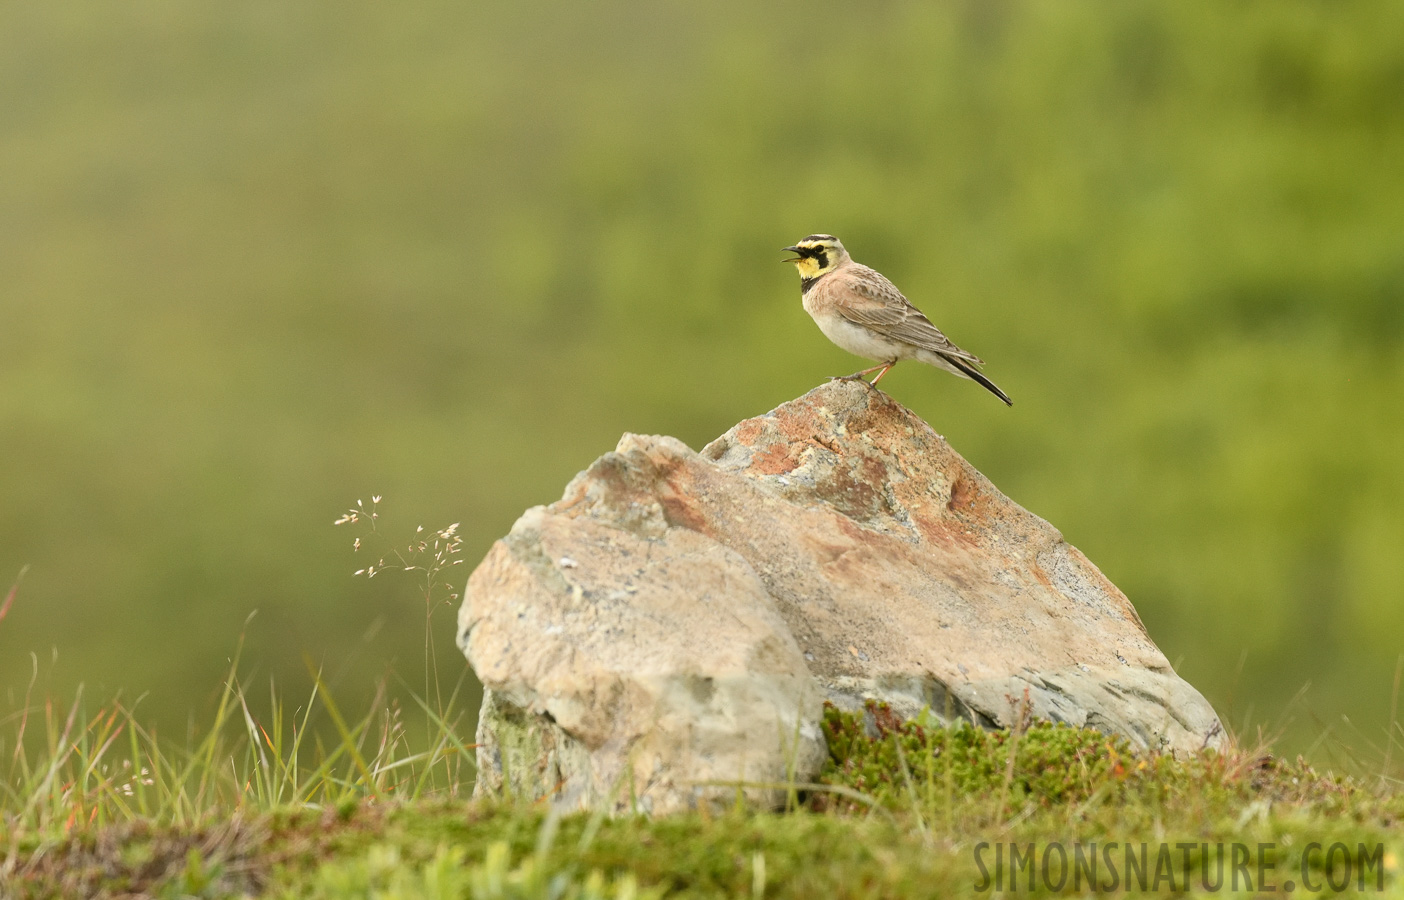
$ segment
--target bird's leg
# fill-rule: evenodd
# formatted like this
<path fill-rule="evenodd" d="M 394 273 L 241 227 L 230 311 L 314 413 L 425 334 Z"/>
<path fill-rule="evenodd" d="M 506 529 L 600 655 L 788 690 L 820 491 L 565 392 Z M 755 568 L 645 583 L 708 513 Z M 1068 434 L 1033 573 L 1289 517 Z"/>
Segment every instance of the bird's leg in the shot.
<path fill-rule="evenodd" d="M 861 379 L 865 376 L 879 369 L 884 369 L 896 363 L 884 363 L 844 376 L 831 376 L 830 380 L 848 381 Z"/>
<path fill-rule="evenodd" d="M 881 370 L 877 376 L 870 382 L 871 386 L 876 387 L 878 383 L 881 379 L 890 369 L 896 365 L 897 360 L 893 360 L 881 366 L 874 368 L 881 368 Z"/>

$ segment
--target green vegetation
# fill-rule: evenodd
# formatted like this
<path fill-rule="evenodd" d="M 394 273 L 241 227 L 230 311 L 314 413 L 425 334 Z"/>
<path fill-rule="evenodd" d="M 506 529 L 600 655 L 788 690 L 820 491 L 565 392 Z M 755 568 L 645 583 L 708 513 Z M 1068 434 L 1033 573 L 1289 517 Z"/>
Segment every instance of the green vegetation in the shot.
<path fill-rule="evenodd" d="M 0 591 L 32 564 L 0 632 L 0 686 L 19 695 L 40 658 L 40 694 L 144 697 L 141 707 L 169 733 L 212 715 L 218 692 L 192 697 L 184 686 L 217 684 L 229 638 L 248 617 L 252 661 L 298 697 L 311 688 L 301 654 L 312 653 L 345 703 L 369 701 L 368 672 L 417 667 L 422 636 L 417 601 L 388 582 L 357 583 L 327 511 L 377 491 L 394 526 L 460 521 L 468 569 L 526 506 L 546 501 L 624 431 L 675 434 L 694 446 L 856 364 L 813 328 L 779 248 L 814 230 L 831 231 L 899 284 L 1015 397 L 1013 410 L 941 373 L 903 365 L 883 381 L 1011 496 L 1056 524 L 1130 595 L 1159 645 L 1235 725 L 1285 725 L 1284 746 L 1304 750 L 1324 734 L 1382 748 L 1404 616 L 1397 563 L 1404 523 L 1404 6 L 1360 0 L 1102 4 L 975 0 L 857 4 L 439 2 L 417 4 L 52 0 L 0 5 L 0 154 Z M 445 628 L 437 653 L 447 683 L 463 670 Z M 1282 711 L 1308 681 L 1305 705 Z"/>
<path fill-rule="evenodd" d="M 123 714 L 73 715 L 47 749 L 9 774 L 0 851 L 0 895 L 8 897 L 99 896 L 315 898 L 319 900 L 486 900 L 490 898 L 621 900 L 667 897 L 942 897 L 974 895 L 984 879 L 1013 873 L 993 845 L 1083 847 L 1149 844 L 1147 874 L 1162 889 L 1185 890 L 1222 865 L 1232 878 L 1232 845 L 1246 846 L 1241 864 L 1259 886 L 1259 860 L 1279 887 L 1291 879 L 1398 889 L 1398 822 L 1404 814 L 1404 795 L 1244 748 L 1183 758 L 1133 753 L 1122 740 L 1063 726 L 1031 722 L 1010 733 L 900 721 L 882 706 L 851 715 L 829 708 L 824 721 L 832 756 L 817 785 L 797 792 L 789 810 L 769 813 L 732 805 L 661 820 L 587 812 L 562 816 L 510 796 L 470 800 L 472 768 L 461 764 L 466 748 L 445 721 L 430 752 L 407 753 L 404 738 L 372 715 L 314 753 L 318 764 L 302 770 L 294 746 L 278 744 L 272 728 L 242 715 L 239 689 L 224 694 L 231 719 L 184 755 L 150 740 Z M 1164 873 L 1155 874 L 1159 846 L 1174 854 Z M 1103 858 L 1096 882 L 1105 889 L 1111 872 Z"/>
<path fill-rule="evenodd" d="M 317 897 L 917 897 L 970 895 L 981 878 L 979 843 L 1163 842 L 1275 846 L 1278 874 L 1368 865 L 1399 889 L 1398 713 L 1404 500 L 1404 6 L 1363 0 L 1089 4 L 982 0 L 864 4 L 504 3 L 55 1 L 1 5 L 0 178 L 0 896 Z M 1036 724 L 998 734 L 830 713 L 831 766 L 782 813 L 727 808 L 664 821 L 549 813 L 517 798 L 469 799 L 476 687 L 442 624 L 470 567 L 526 506 L 546 501 L 624 431 L 673 433 L 694 446 L 854 365 L 812 327 L 778 247 L 827 230 L 905 289 L 1015 397 L 1010 411 L 973 386 L 922 368 L 901 366 L 883 381 L 1012 497 L 1056 524 L 1131 596 L 1154 638 L 1238 733 L 1267 736 L 1221 756 L 1139 756 L 1101 735 Z M 348 554 L 328 515 L 361 491 L 396 534 L 408 519 L 463 524 Z M 381 561 L 425 577 L 423 587 L 345 576 Z M 247 627 L 249 654 L 226 660 L 228 635 Z M 1313 842 L 1348 849 L 1333 862 L 1310 856 Z"/>

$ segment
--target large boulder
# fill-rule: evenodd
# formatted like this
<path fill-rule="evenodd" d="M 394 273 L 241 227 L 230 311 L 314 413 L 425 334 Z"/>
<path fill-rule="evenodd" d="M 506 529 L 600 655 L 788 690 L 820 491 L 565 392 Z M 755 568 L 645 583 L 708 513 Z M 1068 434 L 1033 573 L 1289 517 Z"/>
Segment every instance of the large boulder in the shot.
<path fill-rule="evenodd" d="M 460 615 L 459 641 L 486 690 L 478 731 L 479 790 L 550 795 L 569 807 L 599 803 L 663 812 L 734 796 L 739 782 L 757 799 L 774 800 L 782 784 L 810 779 L 825 756 L 819 721 L 823 699 L 851 709 L 870 698 L 889 702 L 900 715 L 929 711 L 986 726 L 1011 726 L 1027 715 L 1121 734 L 1140 748 L 1185 752 L 1223 745 L 1223 729 L 1205 698 L 1175 674 L 1125 596 L 1051 525 L 1009 500 L 924 422 L 886 395 L 860 382 L 831 382 L 762 416 L 744 421 L 697 453 L 673 438 L 629 435 L 572 481 L 559 502 L 527 511 L 470 577 Z"/>

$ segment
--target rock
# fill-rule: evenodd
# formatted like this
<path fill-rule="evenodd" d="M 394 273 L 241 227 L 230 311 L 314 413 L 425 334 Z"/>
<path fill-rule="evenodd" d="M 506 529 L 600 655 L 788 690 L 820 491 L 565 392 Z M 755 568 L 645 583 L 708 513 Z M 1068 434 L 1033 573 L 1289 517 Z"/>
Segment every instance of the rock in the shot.
<path fill-rule="evenodd" d="M 1138 747 L 1185 752 L 1224 745 L 1223 729 L 1208 702 L 1173 671 L 1124 595 L 1050 525 L 1005 497 L 925 423 L 886 395 L 859 382 L 833 382 L 735 427 L 697 454 L 673 438 L 629 435 L 570 483 L 561 501 L 527 511 L 470 577 L 460 615 L 459 642 L 486 689 L 478 733 L 479 791 L 516 790 L 574 807 L 604 802 L 661 813 L 734 797 L 738 781 L 763 803 L 783 795 L 775 785 L 811 779 L 825 756 L 819 721 L 824 698 L 851 709 L 874 697 L 908 717 L 924 709 L 988 726 L 1012 726 L 1027 715 L 1122 734 Z"/>
<path fill-rule="evenodd" d="M 691 805 L 703 795 L 734 796 L 735 788 L 709 787 L 698 782 L 782 782 L 792 764 L 808 775 L 821 763 L 826 748 L 817 726 L 823 698 L 784 619 L 747 560 L 702 534 L 669 525 L 662 506 L 648 494 L 649 459 L 658 449 L 679 459 L 700 459 L 676 440 L 625 438 L 616 454 L 608 454 L 573 482 L 562 502 L 525 513 L 471 576 L 460 618 L 460 641 L 486 690 L 478 731 L 479 792 L 509 783 L 515 793 L 535 796 L 555 791 L 567 806 L 593 806 L 600 800 L 660 812 Z M 773 802 L 774 790 L 751 791 L 764 802 Z"/>

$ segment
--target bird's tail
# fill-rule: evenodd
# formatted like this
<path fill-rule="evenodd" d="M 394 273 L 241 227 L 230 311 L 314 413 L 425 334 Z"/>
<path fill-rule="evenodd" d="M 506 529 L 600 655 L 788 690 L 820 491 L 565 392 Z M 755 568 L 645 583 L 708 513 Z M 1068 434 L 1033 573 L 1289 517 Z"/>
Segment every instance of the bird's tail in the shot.
<path fill-rule="evenodd" d="M 1012 406 L 1012 400 L 995 384 L 983 374 L 972 364 L 961 358 L 942 354 L 942 358 L 957 369 L 967 377 L 975 381 L 999 398 L 1007 405 Z"/>

